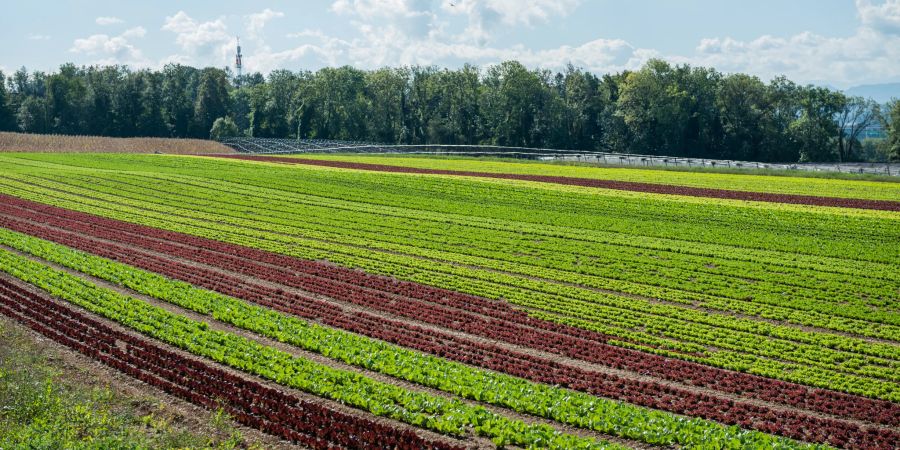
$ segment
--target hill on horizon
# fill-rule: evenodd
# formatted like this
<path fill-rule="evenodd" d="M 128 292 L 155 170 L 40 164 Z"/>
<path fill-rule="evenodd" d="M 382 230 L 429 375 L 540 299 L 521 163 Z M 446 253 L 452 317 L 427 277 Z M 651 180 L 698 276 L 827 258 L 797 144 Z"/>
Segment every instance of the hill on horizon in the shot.
<path fill-rule="evenodd" d="M 885 103 L 889 101 L 893 98 L 900 98 L 900 82 L 893 83 L 871 84 L 855 86 L 844 90 L 845 93 L 849 95 L 866 97 L 871 98 L 880 103 Z"/>

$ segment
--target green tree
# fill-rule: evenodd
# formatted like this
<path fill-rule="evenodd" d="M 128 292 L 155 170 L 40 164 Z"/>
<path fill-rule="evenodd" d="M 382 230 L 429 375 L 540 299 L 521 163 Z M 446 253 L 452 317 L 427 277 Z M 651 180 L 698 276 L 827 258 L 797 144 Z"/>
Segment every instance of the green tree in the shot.
<path fill-rule="evenodd" d="M 221 140 L 226 138 L 239 136 L 240 133 L 238 128 L 234 121 L 229 117 L 220 117 L 215 120 L 210 131 L 210 139 L 217 140 Z"/>
<path fill-rule="evenodd" d="M 603 113 L 609 101 L 609 92 L 599 78 L 590 73 L 569 65 L 566 70 L 565 74 L 560 74 L 558 83 L 558 91 L 564 106 L 561 119 L 565 142 L 567 148 L 590 150 L 600 150 L 604 134 Z"/>
<path fill-rule="evenodd" d="M 723 139 L 721 153 L 716 156 L 739 160 L 760 161 L 768 161 L 769 157 L 764 152 L 764 142 L 766 134 L 773 132 L 769 110 L 769 103 L 767 87 L 759 78 L 744 74 L 732 74 L 722 79 L 717 92 L 716 104 L 721 120 Z"/>
<path fill-rule="evenodd" d="M 295 104 L 303 102 L 302 97 L 304 90 L 302 81 L 309 75 L 304 73 L 296 74 L 286 70 L 276 70 L 271 73 L 265 83 L 258 84 L 251 88 L 249 94 L 250 114 L 249 126 L 253 137 L 287 137 L 292 135 L 297 131 L 302 120 Z"/>
<path fill-rule="evenodd" d="M 243 133 L 250 128 L 251 100 L 251 87 L 242 86 L 241 88 L 235 89 L 230 93 L 231 109 L 234 117 L 234 121 L 239 130 Z"/>
<path fill-rule="evenodd" d="M 900 161 L 900 99 L 894 99 L 887 105 L 886 112 L 882 119 L 884 128 L 887 133 L 887 149 L 889 156 L 892 161 Z"/>
<path fill-rule="evenodd" d="M 367 105 L 369 121 L 367 140 L 375 142 L 402 142 L 404 136 L 405 116 L 407 109 L 405 104 L 409 94 L 409 71 L 405 69 L 390 69 L 386 68 L 370 72 L 366 75 L 365 86 L 365 95 L 368 101 Z"/>
<path fill-rule="evenodd" d="M 539 116 L 541 111 L 548 103 L 546 84 L 539 73 L 527 70 L 523 65 L 515 61 L 508 61 L 489 68 L 482 84 L 481 107 L 488 132 L 487 141 L 495 145 L 518 146 L 536 146 L 542 144 L 542 129 Z"/>
<path fill-rule="evenodd" d="M 838 131 L 837 150 L 839 161 L 850 161 L 858 159 L 857 151 L 861 145 L 860 136 L 863 130 L 872 124 L 877 122 L 880 113 L 878 104 L 873 100 L 860 97 L 850 97 L 838 95 L 839 110 L 837 124 Z"/>
<path fill-rule="evenodd" d="M 86 122 L 89 115 L 86 105 L 87 89 L 83 76 L 73 64 L 64 64 L 58 72 L 48 77 L 47 82 L 47 95 L 46 99 L 49 112 L 51 130 L 56 133 L 67 134 L 76 134 L 83 133 L 86 128 Z"/>
<path fill-rule="evenodd" d="M 193 122 L 196 96 L 199 79 L 199 70 L 187 66 L 170 64 L 165 66 L 163 70 L 163 114 L 173 137 L 187 137 Z M 204 129 L 204 134 L 209 128 Z"/>
<path fill-rule="evenodd" d="M 29 133 L 47 133 L 51 132 L 46 103 L 44 99 L 39 97 L 26 97 L 19 107 L 16 117 L 18 127 L 21 131 Z"/>
<path fill-rule="evenodd" d="M 15 116 L 11 108 L 12 108 L 6 87 L 6 78 L 2 71 L 0 71 L 0 131 L 10 131 L 15 129 Z"/>
<path fill-rule="evenodd" d="M 216 119 L 228 115 L 229 94 L 228 90 L 229 84 L 227 75 L 224 70 L 213 68 L 206 68 L 201 71 L 196 99 L 194 103 L 194 115 L 193 119 L 194 127 L 193 136 L 202 138 L 206 136 Z"/>
<path fill-rule="evenodd" d="M 621 88 L 617 104 L 619 114 L 628 128 L 631 136 L 630 151 L 637 153 L 643 153 L 669 155 L 681 154 L 680 149 L 685 132 L 684 128 L 688 120 L 688 110 L 684 105 L 688 99 L 688 94 L 676 82 L 675 68 L 661 60 L 651 60 L 639 71 L 629 74 Z"/>
<path fill-rule="evenodd" d="M 790 126 L 792 138 L 797 145 L 801 162 L 818 162 L 833 161 L 838 158 L 836 141 L 838 134 L 838 126 L 834 118 L 841 109 L 843 94 L 821 87 L 808 86 L 802 89 L 799 97 L 800 115 Z"/>
<path fill-rule="evenodd" d="M 161 73 L 149 71 L 142 71 L 132 75 L 138 79 L 136 84 L 140 90 L 138 117 L 136 121 L 136 127 L 140 135 L 144 136 L 161 137 L 169 135 L 170 131 L 165 119 L 163 101 L 164 97 L 163 88 L 163 78 Z"/>
<path fill-rule="evenodd" d="M 791 126 L 801 113 L 800 96 L 804 89 L 782 76 L 772 80 L 766 87 L 766 109 L 763 115 L 766 128 L 762 133 L 762 141 L 760 148 L 761 160 L 773 162 L 798 162 L 800 155 L 798 144 L 792 135 Z"/>

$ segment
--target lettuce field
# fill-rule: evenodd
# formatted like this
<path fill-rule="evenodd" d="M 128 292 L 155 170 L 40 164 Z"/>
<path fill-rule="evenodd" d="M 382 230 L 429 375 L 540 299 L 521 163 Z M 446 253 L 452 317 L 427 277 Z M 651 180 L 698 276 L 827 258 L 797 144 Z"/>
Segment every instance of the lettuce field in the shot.
<path fill-rule="evenodd" d="M 0 313 L 69 349 L 171 396 L 208 409 L 222 408 L 233 420 L 305 448 L 432 449 L 480 448 L 821 448 L 900 449 L 900 182 L 578 167 L 533 163 L 402 157 L 315 155 L 296 157 L 22 153 L 0 155 Z"/>

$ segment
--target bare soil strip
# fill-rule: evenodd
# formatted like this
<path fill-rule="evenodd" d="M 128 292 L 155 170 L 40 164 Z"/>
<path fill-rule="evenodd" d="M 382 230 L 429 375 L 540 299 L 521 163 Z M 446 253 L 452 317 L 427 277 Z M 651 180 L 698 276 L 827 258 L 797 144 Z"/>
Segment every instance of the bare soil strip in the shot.
<path fill-rule="evenodd" d="M 529 181 L 639 192 L 751 201 L 795 204 L 892 211 L 900 211 L 900 201 L 857 199 L 757 192 L 702 188 L 683 186 L 624 181 L 603 180 L 558 176 L 499 173 L 437 169 L 426 169 L 378 164 L 277 157 L 258 155 L 230 154 L 228 155 L 209 155 L 216 157 L 243 160 L 309 165 L 338 168 L 372 171 L 419 174 L 451 175 Z"/>

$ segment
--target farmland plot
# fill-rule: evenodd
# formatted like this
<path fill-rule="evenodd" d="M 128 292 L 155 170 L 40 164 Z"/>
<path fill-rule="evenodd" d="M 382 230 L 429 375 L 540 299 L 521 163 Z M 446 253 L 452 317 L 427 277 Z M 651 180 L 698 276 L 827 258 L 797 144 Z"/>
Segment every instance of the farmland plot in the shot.
<path fill-rule="evenodd" d="M 675 445 L 687 448 L 832 446 L 854 448 L 900 447 L 900 216 L 892 185 L 831 179 L 815 196 L 851 200 L 842 207 L 767 199 L 714 198 L 523 179 L 417 173 L 162 155 L 20 155 L 0 155 L 0 298 L 3 312 L 66 346 L 205 407 L 220 395 L 238 421 L 306 446 L 434 448 L 513 446 L 571 448 L 609 448 Z M 810 196 L 796 181 L 779 180 L 769 194 Z M 710 189 L 710 178 L 678 174 L 682 185 Z M 143 352 L 154 354 L 154 369 L 141 369 L 134 361 Z M 188 387 L 207 377 L 209 390 L 192 398 Z M 741 175 L 717 175 L 741 184 Z"/>

